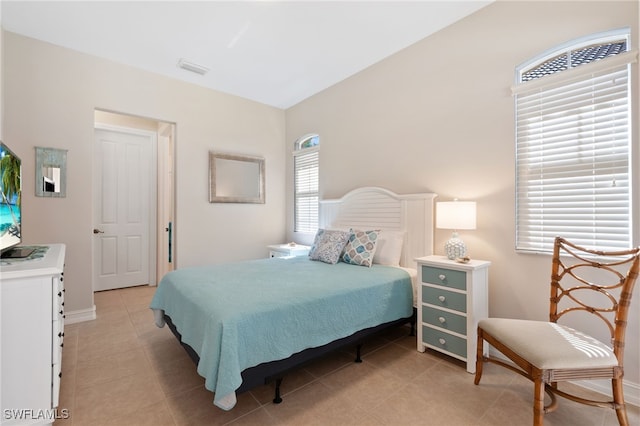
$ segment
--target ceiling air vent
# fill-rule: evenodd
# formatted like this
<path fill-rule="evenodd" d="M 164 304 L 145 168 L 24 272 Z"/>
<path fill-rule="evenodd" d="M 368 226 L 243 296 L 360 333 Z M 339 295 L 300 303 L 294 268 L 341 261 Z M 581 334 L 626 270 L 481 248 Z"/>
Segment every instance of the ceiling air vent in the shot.
<path fill-rule="evenodd" d="M 209 70 L 207 67 L 188 61 L 183 58 L 181 58 L 178 62 L 178 67 L 188 71 L 196 73 L 201 75 L 205 75 Z"/>

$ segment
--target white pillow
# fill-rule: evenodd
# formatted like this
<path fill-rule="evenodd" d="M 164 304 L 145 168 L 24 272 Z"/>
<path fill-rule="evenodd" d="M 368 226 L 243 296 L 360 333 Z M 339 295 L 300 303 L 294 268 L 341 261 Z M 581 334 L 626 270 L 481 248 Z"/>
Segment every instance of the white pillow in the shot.
<path fill-rule="evenodd" d="M 374 264 L 378 264 L 390 266 L 399 266 L 404 240 L 404 232 L 396 231 L 388 231 L 384 230 L 379 233 L 376 250 L 373 261 Z"/>

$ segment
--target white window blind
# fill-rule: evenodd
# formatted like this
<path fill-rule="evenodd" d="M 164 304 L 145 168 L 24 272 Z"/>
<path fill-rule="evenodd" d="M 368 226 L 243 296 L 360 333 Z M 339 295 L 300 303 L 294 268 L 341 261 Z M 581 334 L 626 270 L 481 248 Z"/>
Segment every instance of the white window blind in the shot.
<path fill-rule="evenodd" d="M 300 232 L 313 233 L 317 231 L 318 227 L 319 195 L 319 152 L 317 148 L 305 148 L 301 150 L 294 152 L 294 161 L 295 209 L 294 232 Z"/>
<path fill-rule="evenodd" d="M 516 86 L 516 249 L 525 251 L 552 252 L 554 236 L 561 235 L 582 246 L 603 250 L 627 249 L 632 246 L 631 219 L 631 173 L 629 61 L 613 57 Z"/>

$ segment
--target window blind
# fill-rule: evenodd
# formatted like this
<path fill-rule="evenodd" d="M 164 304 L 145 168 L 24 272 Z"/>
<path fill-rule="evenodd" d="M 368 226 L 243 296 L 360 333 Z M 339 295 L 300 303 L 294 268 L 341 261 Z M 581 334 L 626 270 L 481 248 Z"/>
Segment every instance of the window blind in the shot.
<path fill-rule="evenodd" d="M 294 153 L 294 160 L 295 210 L 294 231 L 313 233 L 317 231 L 318 227 L 319 193 L 319 150 L 309 148 Z"/>
<path fill-rule="evenodd" d="M 575 70 L 570 81 L 564 80 L 548 85 L 541 84 L 543 79 L 534 82 L 533 90 L 527 90 L 526 85 L 519 86 L 516 96 L 516 249 L 525 251 L 552 252 L 554 236 L 561 235 L 583 246 L 603 250 L 627 249 L 631 246 L 630 125 L 629 62 L 605 69 L 598 63 L 584 65 Z"/>

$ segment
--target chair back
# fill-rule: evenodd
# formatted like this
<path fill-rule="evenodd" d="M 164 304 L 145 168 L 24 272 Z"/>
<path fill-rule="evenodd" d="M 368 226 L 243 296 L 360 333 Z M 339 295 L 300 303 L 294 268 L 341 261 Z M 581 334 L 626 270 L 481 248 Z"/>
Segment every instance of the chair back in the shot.
<path fill-rule="evenodd" d="M 571 312 L 586 312 L 604 321 L 609 331 L 614 352 L 621 366 L 622 362 L 627 320 L 633 289 L 638 276 L 639 266 L 640 248 L 618 251 L 604 251 L 587 249 L 574 244 L 561 237 L 556 237 L 552 265 L 550 305 L 550 322 L 557 322 L 559 318 Z M 592 282 L 595 276 L 599 283 Z M 586 295 L 596 293 L 598 294 L 592 297 Z"/>

